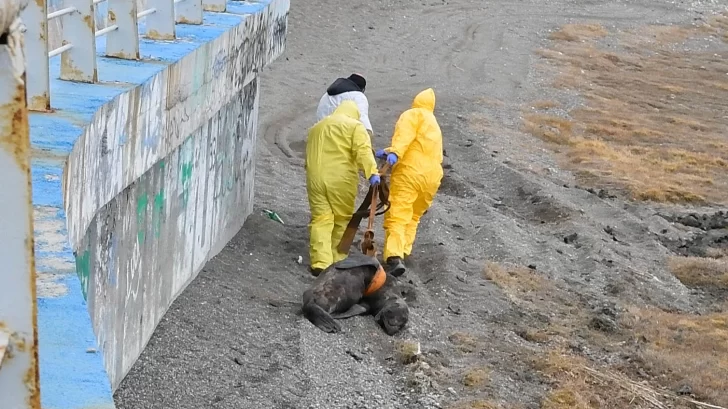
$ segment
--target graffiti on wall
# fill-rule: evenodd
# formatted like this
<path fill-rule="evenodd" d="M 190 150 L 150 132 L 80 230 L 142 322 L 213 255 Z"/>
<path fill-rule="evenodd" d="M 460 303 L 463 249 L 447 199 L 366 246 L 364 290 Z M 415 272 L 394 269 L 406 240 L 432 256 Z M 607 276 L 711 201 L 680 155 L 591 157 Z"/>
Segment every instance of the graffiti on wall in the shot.
<path fill-rule="evenodd" d="M 186 139 L 178 149 L 153 167 L 98 212 L 81 244 L 77 261 L 78 271 L 88 275 L 86 283 L 89 307 L 113 386 L 117 385 L 134 362 L 157 323 L 173 300 L 211 256 L 212 249 L 223 237 L 228 238 L 238 230 L 252 209 L 252 195 L 258 91 L 257 80 L 253 80 L 214 117 Z"/>
<path fill-rule="evenodd" d="M 108 374 L 114 390 L 136 360 L 160 319 L 173 300 L 205 263 L 241 226 L 252 209 L 255 135 L 257 130 L 258 100 L 257 71 L 284 51 L 289 0 L 273 0 L 263 12 L 246 17 L 241 24 L 194 51 L 138 87 L 117 97 L 94 114 L 91 124 L 75 144 L 64 171 L 66 188 L 64 192 L 69 241 L 76 257 L 76 267 Z"/>
<path fill-rule="evenodd" d="M 287 26 L 288 0 L 273 0 L 263 12 L 247 16 L 240 25 L 186 56 L 176 63 L 151 78 L 143 85 L 120 95 L 100 109 L 94 116 L 89 126 L 76 143 L 67 163 L 64 174 L 68 187 L 65 193 L 65 203 L 68 220 L 69 240 L 76 250 L 98 208 L 107 203 L 154 165 L 180 146 L 189 135 L 220 112 L 221 108 L 254 79 L 261 68 L 283 53 Z M 192 170 L 187 162 L 187 178 Z M 189 190 L 183 196 L 189 201 Z"/>

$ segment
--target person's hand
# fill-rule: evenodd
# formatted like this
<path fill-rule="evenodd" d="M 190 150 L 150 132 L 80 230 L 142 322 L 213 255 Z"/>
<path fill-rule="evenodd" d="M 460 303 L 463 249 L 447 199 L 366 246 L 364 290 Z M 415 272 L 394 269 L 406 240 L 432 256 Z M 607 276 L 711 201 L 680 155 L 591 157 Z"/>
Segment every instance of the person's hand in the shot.
<path fill-rule="evenodd" d="M 389 153 L 387 156 L 387 163 L 391 166 L 397 163 L 398 159 L 397 155 L 394 153 Z"/>
<path fill-rule="evenodd" d="M 370 185 L 375 185 L 379 184 L 381 180 L 379 175 L 377 174 L 373 174 L 369 179 Z"/>
<path fill-rule="evenodd" d="M 381 149 L 375 152 L 375 157 L 381 159 L 385 158 L 387 156 L 387 152 L 383 149 Z"/>

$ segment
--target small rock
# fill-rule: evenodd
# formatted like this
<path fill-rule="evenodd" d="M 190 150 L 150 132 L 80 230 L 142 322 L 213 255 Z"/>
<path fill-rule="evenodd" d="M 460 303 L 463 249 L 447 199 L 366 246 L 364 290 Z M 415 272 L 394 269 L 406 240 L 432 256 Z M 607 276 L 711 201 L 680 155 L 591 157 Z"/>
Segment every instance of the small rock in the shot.
<path fill-rule="evenodd" d="M 573 233 L 569 235 L 564 237 L 563 239 L 564 243 L 569 244 L 570 244 L 576 241 L 578 237 L 578 235 L 577 233 Z"/>
<path fill-rule="evenodd" d="M 355 352 L 350 350 L 346 350 L 346 353 L 355 359 L 356 361 L 361 362 L 363 359 L 363 357 L 359 354 Z"/>
<path fill-rule="evenodd" d="M 686 395 L 691 395 L 692 393 L 692 389 L 690 385 L 684 384 L 677 389 L 676 393 L 683 396 Z"/>
<path fill-rule="evenodd" d="M 589 327 L 596 330 L 604 332 L 609 333 L 615 332 L 618 328 L 617 323 L 611 318 L 604 314 L 605 315 L 600 315 L 593 317 L 589 324 Z"/>
<path fill-rule="evenodd" d="M 446 390 L 453 395 L 457 396 L 457 392 L 453 389 L 455 388 L 450 387 Z"/>

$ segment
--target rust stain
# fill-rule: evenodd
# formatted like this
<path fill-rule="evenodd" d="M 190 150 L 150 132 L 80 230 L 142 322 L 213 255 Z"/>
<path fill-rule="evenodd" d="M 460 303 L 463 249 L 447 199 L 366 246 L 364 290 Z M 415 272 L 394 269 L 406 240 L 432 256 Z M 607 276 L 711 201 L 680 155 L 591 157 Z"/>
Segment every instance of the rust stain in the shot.
<path fill-rule="evenodd" d="M 115 23 L 116 21 L 116 17 L 114 12 L 110 10 L 108 12 L 108 18 L 110 21 Z"/>
<path fill-rule="evenodd" d="M 38 313 L 37 302 L 36 273 L 34 234 L 34 216 L 32 211 L 28 211 L 28 230 L 26 234 L 27 238 L 25 242 L 26 252 L 26 256 L 29 262 L 29 287 L 31 295 L 32 305 L 32 340 L 29 353 L 30 357 L 30 366 L 27 371 L 25 377 L 24 382 L 29 392 L 27 402 L 29 409 L 41 409 L 39 383 L 38 350 L 38 328 L 37 317 Z M 30 198 L 32 197 L 32 180 L 29 173 L 27 185 L 27 196 L 29 199 L 28 207 L 31 208 Z M 25 117 L 26 128 L 27 130 L 27 114 Z M 30 147 L 29 138 L 27 138 L 28 148 Z M 23 78 L 25 84 L 25 72 Z"/>
<path fill-rule="evenodd" d="M 25 339 L 21 337 L 20 337 L 18 333 L 14 333 L 12 337 L 13 341 L 14 349 L 15 349 L 20 352 L 27 352 L 28 346 Z"/>
<path fill-rule="evenodd" d="M 71 58 L 68 52 L 64 52 L 66 53 L 61 54 L 61 79 L 71 81 L 87 83 L 94 83 L 98 82 L 98 74 L 95 66 L 90 80 L 86 79 L 83 71 L 74 66 L 71 62 Z M 67 44 L 67 41 L 63 40 L 63 45 Z"/>
<path fill-rule="evenodd" d="M 29 110 L 35 111 L 50 112 L 51 110 L 49 97 L 47 92 L 41 95 L 30 98 L 28 105 Z"/>
<path fill-rule="evenodd" d="M 106 57 L 118 58 L 120 59 L 131 60 L 139 60 L 140 58 L 139 52 L 134 53 L 118 52 L 116 53 L 108 53 L 107 52 Z"/>
<path fill-rule="evenodd" d="M 226 10 L 226 5 L 225 3 L 221 5 L 215 5 L 203 4 L 203 9 L 204 11 L 217 12 L 225 12 Z"/>
<path fill-rule="evenodd" d="M 84 24 L 91 29 L 95 29 L 94 24 L 93 16 L 89 15 L 83 17 Z"/>
<path fill-rule="evenodd" d="M 29 155 L 30 145 L 28 125 L 28 112 L 26 102 L 26 94 L 24 82 L 16 85 L 15 91 L 11 102 L 0 106 L 0 114 L 5 120 L 9 119 L 9 129 L 4 129 L 0 130 L 0 147 L 12 155 L 21 171 L 25 172 L 29 172 Z M 25 74 L 22 79 L 25 80 Z"/>
<path fill-rule="evenodd" d="M 171 40 L 175 39 L 175 35 L 174 34 L 170 35 L 164 35 L 160 34 L 157 30 L 149 29 L 146 34 L 146 37 L 150 39 L 157 40 Z"/>
<path fill-rule="evenodd" d="M 184 24 L 191 24 L 198 25 L 202 24 L 202 20 L 190 20 L 183 17 L 178 17 L 177 22 L 177 23 Z"/>

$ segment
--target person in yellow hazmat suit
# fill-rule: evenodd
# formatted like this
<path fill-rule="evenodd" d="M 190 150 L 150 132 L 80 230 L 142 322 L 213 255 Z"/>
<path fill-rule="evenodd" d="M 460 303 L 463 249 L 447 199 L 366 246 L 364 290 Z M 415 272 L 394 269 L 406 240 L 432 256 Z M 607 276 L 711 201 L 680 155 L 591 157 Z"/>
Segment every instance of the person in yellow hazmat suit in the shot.
<path fill-rule="evenodd" d="M 355 210 L 355 201 L 358 190 L 359 177 L 358 170 L 361 169 L 372 185 L 381 182 L 369 135 L 364 126 L 359 120 L 359 111 L 355 102 L 348 99 L 341 102 L 331 115 L 325 117 L 314 125 L 309 131 L 306 146 L 306 155 L 305 162 L 307 189 L 311 218 L 309 225 L 311 273 L 316 276 L 333 263 L 345 259 L 348 254 L 338 252 L 337 247 Z"/>
<path fill-rule="evenodd" d="M 396 123 L 390 147 L 377 151 L 375 155 L 379 158 L 385 158 L 392 167 L 389 198 L 391 206 L 384 216 L 384 228 L 385 232 L 384 255 L 389 272 L 395 276 L 401 276 L 405 271 L 403 259 L 411 254 L 420 218 L 429 208 L 440 186 L 443 175 L 442 161 L 443 157 L 442 132 L 434 115 L 435 101 L 435 93 L 431 87 L 416 95 L 411 108 L 402 113 Z"/>

